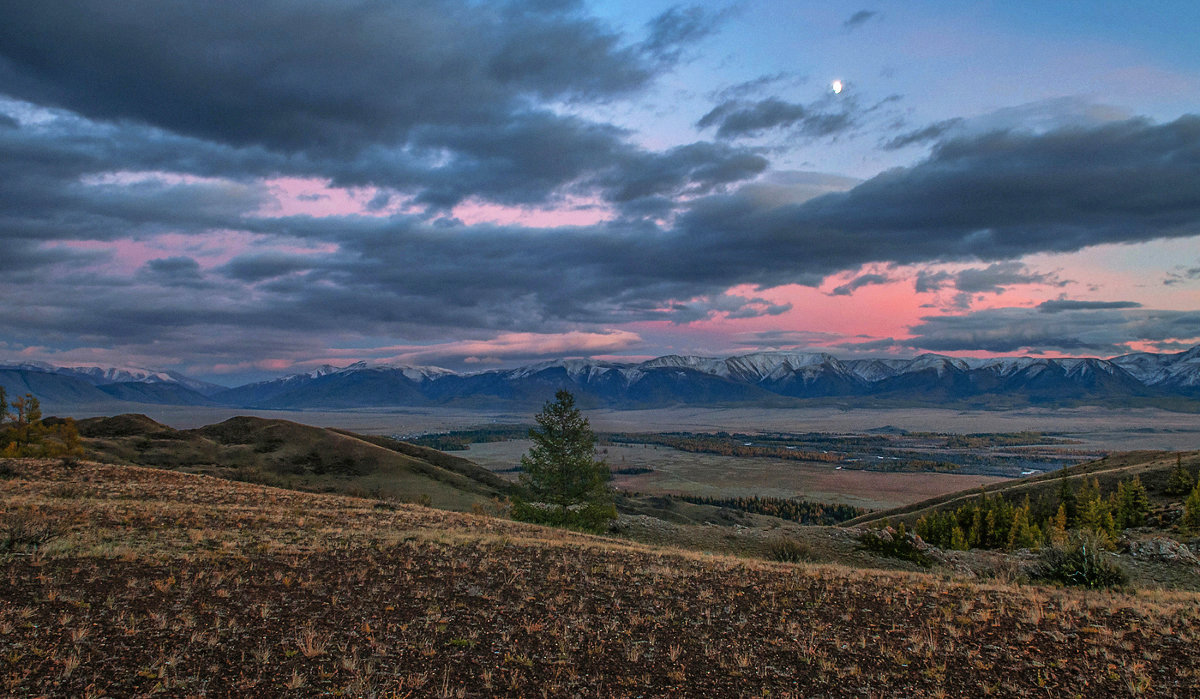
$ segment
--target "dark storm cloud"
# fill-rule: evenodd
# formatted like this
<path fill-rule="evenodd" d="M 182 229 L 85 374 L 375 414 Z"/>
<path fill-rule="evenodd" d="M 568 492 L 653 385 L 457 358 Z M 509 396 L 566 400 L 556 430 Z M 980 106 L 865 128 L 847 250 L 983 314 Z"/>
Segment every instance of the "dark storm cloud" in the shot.
<path fill-rule="evenodd" d="M 275 253 L 265 253 L 240 256 L 231 260 L 219 270 L 227 277 L 245 282 L 257 282 L 278 277 L 307 269 L 312 266 L 312 261 L 308 258 L 298 256 Z"/>
<path fill-rule="evenodd" d="M 143 276 L 150 282 L 164 286 L 175 287 L 199 288 L 207 285 L 198 262 L 192 258 L 184 256 L 152 259 L 143 266 Z"/>
<path fill-rule="evenodd" d="M 782 312 L 788 308 L 753 298 L 723 298 L 733 285 L 820 284 L 828 275 L 874 263 L 913 264 L 977 259 L 1000 263 L 953 282 L 987 289 L 1032 281 L 1032 272 L 1002 265 L 1026 254 L 1200 233 L 1200 119 L 1190 116 L 1164 126 L 1135 121 L 1034 135 L 1005 132 L 947 141 L 916 166 L 889 171 L 848 190 L 812 198 L 814 183 L 741 183 L 767 169 L 763 153 L 722 142 L 651 151 L 636 147 L 618 127 L 541 109 L 538 100 L 605 100 L 644 86 L 662 66 L 649 47 L 613 34 L 571 2 L 523 6 L 444 2 L 425 4 L 397 23 L 395 4 L 206 5 L 194 31 L 179 29 L 181 5 L 73 5 L 52 19 L 42 3 L 0 9 L 0 92 L 74 110 L 0 129 L 0 265 L 39 269 L 74 259 L 87 273 L 41 275 L 35 286 L 0 278 L 0 325 L 11 343 L 86 342 L 114 348 L 151 343 L 166 355 L 266 356 L 269 347 L 319 347 L 328 337 L 442 340 L 490 331 L 561 331 L 585 324 Z M 403 194 L 433 208 L 410 216 L 271 216 L 269 177 L 325 178 L 336 186 L 380 184 L 375 210 Z M 591 226 L 549 228 L 463 224 L 438 214 L 468 197 L 508 204 L 547 202 L 568 194 L 598 197 L 618 210 L 616 220 Z M 155 260 L 136 273 L 107 268 L 88 245 L 169 235 L 192 239 L 233 231 L 246 248 L 224 266 L 204 272 L 181 260 Z M 735 134 L 783 127 L 804 134 L 813 113 L 768 100 L 730 104 L 708 124 Z M 948 330 L 935 334 L 930 320 L 929 342 L 954 340 Z M 198 257 L 184 245 L 167 255 Z"/>
<path fill-rule="evenodd" d="M 200 264 L 195 260 L 188 257 L 171 257 L 151 260 L 144 265 L 148 271 L 156 275 L 167 276 L 195 277 L 200 275 Z"/>
<path fill-rule="evenodd" d="M 911 145 L 922 144 L 938 140 L 963 123 L 963 118 L 953 118 L 933 123 L 920 129 L 907 132 L 896 136 L 882 145 L 885 150 L 896 150 Z"/>
<path fill-rule="evenodd" d="M 252 250 L 218 270 L 231 281 L 228 290 L 200 306 L 187 290 L 133 293 L 119 276 L 106 294 L 99 279 L 84 294 L 66 278 L 41 289 L 39 296 L 63 299 L 66 306 L 36 323 L 44 332 L 71 333 L 76 326 L 111 339 L 155 336 L 160 327 L 217 325 L 311 332 L 338 331 L 350 317 L 365 336 L 442 337 L 479 329 L 556 331 L 578 324 L 670 319 L 668 301 L 719 297 L 734 284 L 820 284 L 827 275 L 873 262 L 915 263 L 1018 256 L 1035 252 L 1076 249 L 1093 244 L 1195 234 L 1200 212 L 1196 118 L 1159 126 L 1134 121 L 1088 131 L 1053 132 L 1042 137 L 999 134 L 942 146 L 924 163 L 878 176 L 845 193 L 828 194 L 797 204 L 753 186 L 683 202 L 672 198 L 675 191 L 713 186 L 724 178 L 698 170 L 695 164 L 721 160 L 716 155 L 694 156 L 690 147 L 649 156 L 645 183 L 611 181 L 613 199 L 658 200 L 683 210 L 675 224 L 662 226 L 632 221 L 542 230 L 510 226 L 469 226 L 432 222 L 422 217 L 264 217 L 254 213 L 261 203 L 255 186 L 230 183 L 233 192 L 249 190 L 238 206 L 208 204 L 220 182 L 180 183 L 165 202 L 161 184 L 68 186 L 50 177 L 53 191 L 27 190 L 23 196 L 58 201 L 69 207 L 35 217 L 19 205 L 26 227 L 40 226 L 61 236 L 91 239 L 127 236 L 130 226 L 153 226 L 156 216 L 196 233 L 209 228 L 245 230 L 271 241 L 287 239 L 331 245 L 336 251 L 298 259 L 284 251 Z M 1015 283 L 1058 283 L 1013 263 L 1003 261 L 925 284 L 954 283 L 988 291 Z M 736 308 L 678 306 L 674 317 L 714 311 L 763 314 L 782 310 L 742 301 Z M 951 342 L 943 334 L 929 336 L 929 342 Z M 1040 319 L 1066 316 L 1029 311 Z M 1011 339 L 990 340 L 998 347 Z"/>
<path fill-rule="evenodd" d="M 526 97 L 565 99 L 607 96 L 643 87 L 653 75 L 653 67 L 609 28 L 565 5 L 530 8 L 520 3 L 471 4 L 449 0 L 414 3 L 264 1 L 252 4 L 206 3 L 201 11 L 189 4 L 134 0 L 115 4 L 93 0 L 9 4 L 0 17 L 1 79 L 11 94 L 42 104 L 60 106 L 93 118 L 137 120 L 181 133 L 241 146 L 258 145 L 289 152 L 330 149 L 346 154 L 380 143 L 403 144 L 414 129 L 430 126 L 469 127 L 503 122 L 516 102 Z M 663 29 L 654 46 L 668 47 L 687 37 L 688 31 Z"/>
<path fill-rule="evenodd" d="M 912 263 L 977 259 L 1001 262 L 1040 252 L 1071 252 L 1093 245 L 1200 235 L 1200 117 L 1186 116 L 1161 126 L 1137 119 L 1089 129 L 1063 129 L 1039 135 L 1004 132 L 953 140 L 938 146 L 927 160 L 914 166 L 887 171 L 843 193 L 831 193 L 803 203 L 770 207 L 740 191 L 699 201 L 678 221 L 688 240 L 714 241 L 715 248 L 700 247 L 691 254 L 764 285 L 785 280 L 766 260 L 789 261 L 792 272 L 831 273 L 871 262 Z M 725 256 L 715 254 L 723 244 Z M 737 230 L 736 237 L 721 234 Z"/>
<path fill-rule="evenodd" d="M 617 179 L 653 155 L 633 146 L 621 129 L 542 109 L 541 103 L 604 101 L 643 89 L 676 58 L 679 47 L 710 32 L 718 19 L 698 9 L 672 9 L 651 22 L 645 40 L 633 41 L 583 13 L 580 3 L 472 3 L 444 0 L 427 3 L 320 2 L 210 3 L 198 12 L 194 6 L 138 1 L 117 4 L 78 0 L 69 3 L 14 5 L 0 10 L 0 91 L 39 105 L 65 108 L 91 119 L 119 124 L 120 137 L 136 133 L 195 143 L 172 157 L 160 146 L 161 167 L 198 174 L 217 169 L 242 175 L 281 174 L 328 178 L 339 187 L 373 185 L 419 195 L 419 201 L 441 210 L 472 196 L 510 204 L 545 203 L 563 186 L 586 186 L 598 178 Z M 116 168 L 154 146 L 149 139 L 112 161 Z"/>
<path fill-rule="evenodd" d="M 926 317 L 910 330 L 914 338 L 898 342 L 906 346 L 927 351 L 945 352 L 960 351 L 1016 352 L 1026 348 L 1037 348 L 1041 350 L 1079 351 L 1084 350 L 1101 354 L 1117 354 L 1129 351 L 1129 343 L 1140 341 L 1159 341 L 1200 336 L 1200 312 L 1117 308 L 1075 307 L 1048 314 L 1039 309 L 1009 308 L 983 310 L 959 316 Z"/>
<path fill-rule="evenodd" d="M 922 270 L 917 273 L 915 280 L 915 291 L 918 293 L 926 293 L 940 290 L 944 286 L 953 281 L 954 275 L 946 271 L 936 271 Z"/>
<path fill-rule="evenodd" d="M 1055 275 L 1033 272 L 1023 264 L 1015 261 L 997 262 L 984 268 L 969 268 L 956 272 L 920 270 L 915 280 L 915 288 L 918 293 L 937 291 L 948 285 L 954 287 L 957 291 L 969 294 L 986 293 L 1001 293 L 1007 287 L 1017 285 L 1039 284 L 1061 286 L 1066 284 Z"/>
<path fill-rule="evenodd" d="M 84 265 L 105 258 L 107 254 L 97 251 L 76 249 L 68 247 L 46 247 L 35 241 L 14 239 L 9 240 L 0 234 L 0 243 L 3 247 L 3 254 L 0 254 L 0 272 L 5 282 L 25 284 L 45 278 L 47 272 L 44 268 L 54 266 L 69 266 Z"/>
<path fill-rule="evenodd" d="M 815 137 L 829 136 L 850 129 L 855 123 L 852 114 L 844 111 L 838 112 L 822 111 L 818 108 L 787 102 L 773 97 L 754 102 L 744 102 L 733 100 L 723 102 L 702 117 L 696 124 L 701 130 L 716 126 L 716 136 L 723 139 L 757 135 L 770 130 L 784 128 L 793 129 L 806 136 Z"/>
<path fill-rule="evenodd" d="M 766 158 L 744 149 L 706 142 L 699 142 L 658 153 L 644 153 L 631 156 L 616 170 L 603 177 L 600 181 L 611 201 L 623 203 L 655 196 L 683 193 L 690 194 L 707 194 L 717 187 L 749 178 L 764 171 L 768 165 Z"/>
<path fill-rule="evenodd" d="M 1001 293 L 1007 286 L 1034 284 L 1063 285 L 1054 275 L 1032 272 L 1019 262 L 1009 261 L 994 264 L 984 268 L 972 268 L 963 270 L 955 275 L 955 286 L 960 292 L 975 293 Z"/>
<path fill-rule="evenodd" d="M 848 30 L 853 30 L 858 28 L 879 15 L 878 11 L 861 10 L 856 12 L 843 22 L 843 27 Z"/>
<path fill-rule="evenodd" d="M 884 284 L 894 281 L 889 277 L 882 274 L 869 273 L 861 275 L 842 285 L 835 288 L 830 294 L 836 296 L 850 296 L 855 291 L 866 286 Z"/>
<path fill-rule="evenodd" d="M 1141 308 L 1142 304 L 1136 302 L 1126 301 L 1105 302 L 1101 301 L 1085 301 L 1061 299 L 1057 300 L 1048 300 L 1038 305 L 1037 310 L 1043 313 L 1060 313 L 1066 311 L 1089 310 L 1116 310 Z"/>

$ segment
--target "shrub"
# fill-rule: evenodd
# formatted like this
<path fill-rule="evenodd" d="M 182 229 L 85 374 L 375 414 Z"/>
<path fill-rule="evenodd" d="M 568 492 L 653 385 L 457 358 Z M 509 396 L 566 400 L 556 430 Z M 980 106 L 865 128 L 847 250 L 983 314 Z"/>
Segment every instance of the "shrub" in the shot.
<path fill-rule="evenodd" d="M 811 560 L 811 550 L 809 546 L 790 538 L 784 537 L 779 537 L 768 543 L 768 555 L 771 560 L 787 563 L 797 563 Z"/>
<path fill-rule="evenodd" d="M 1072 534 L 1065 543 L 1048 546 L 1043 550 L 1040 563 L 1035 572 L 1035 577 L 1067 585 L 1091 588 L 1107 588 L 1127 584 L 1128 577 L 1124 570 L 1107 556 L 1104 550 L 1104 543 L 1095 532 L 1079 531 Z"/>
<path fill-rule="evenodd" d="M 860 538 L 860 549 L 874 552 L 889 557 L 912 562 L 927 568 L 935 561 L 917 543 L 919 537 L 906 533 L 905 526 L 902 522 L 895 531 L 890 526 L 880 530 L 865 532 Z"/>
<path fill-rule="evenodd" d="M 39 518 L 33 512 L 14 512 L 6 516 L 0 526 L 0 553 L 20 551 L 31 549 L 36 550 L 46 543 L 60 536 L 59 530 L 50 522 L 43 518 Z"/>
<path fill-rule="evenodd" d="M 515 520 L 548 526 L 563 527 L 594 533 L 606 531 L 610 523 L 617 515 L 615 507 L 612 503 L 596 503 L 564 509 L 558 507 L 529 503 L 519 498 L 513 498 L 510 515 Z"/>

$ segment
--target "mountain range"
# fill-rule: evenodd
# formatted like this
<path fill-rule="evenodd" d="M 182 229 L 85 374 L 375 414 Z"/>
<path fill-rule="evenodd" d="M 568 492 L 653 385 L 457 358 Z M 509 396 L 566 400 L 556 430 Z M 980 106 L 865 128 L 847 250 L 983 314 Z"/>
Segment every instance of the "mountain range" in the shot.
<path fill-rule="evenodd" d="M 970 359 L 928 354 L 909 359 L 840 359 L 825 353 L 763 352 L 725 358 L 670 355 L 639 363 L 618 363 L 580 359 L 550 361 L 517 368 L 465 373 L 433 367 L 356 363 L 341 368 L 328 365 L 312 371 L 227 389 L 174 372 L 136 368 L 68 367 L 37 363 L 0 363 L 0 382 L 12 396 L 30 391 L 44 401 L 73 404 L 119 401 L 180 405 L 205 405 L 268 409 L 336 409 L 366 407 L 423 406 L 494 407 L 539 405 L 561 388 L 572 391 L 586 407 L 643 408 L 682 405 L 740 405 L 785 406 L 816 400 L 873 406 L 929 405 L 986 408 L 1050 405 L 1156 406 L 1189 410 L 1200 410 L 1200 346 L 1175 354 L 1136 353 L 1107 359 L 1030 357 Z"/>

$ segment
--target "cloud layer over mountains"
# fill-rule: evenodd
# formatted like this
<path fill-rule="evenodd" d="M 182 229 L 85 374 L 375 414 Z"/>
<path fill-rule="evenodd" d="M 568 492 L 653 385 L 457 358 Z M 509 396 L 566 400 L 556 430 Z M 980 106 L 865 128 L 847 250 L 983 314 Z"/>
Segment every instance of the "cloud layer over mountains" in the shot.
<path fill-rule="evenodd" d="M 613 28 L 576 2 L 434 3 L 297 2 L 174 4 L 77 0 L 67 3 L 19 3 L 0 10 L 0 257 L 3 341 L 8 349 L 107 347 L 142 356 L 205 365 L 263 356 L 289 343 L 312 353 L 344 333 L 358 345 L 488 338 L 498 333 L 607 333 L 627 323 L 692 320 L 717 311 L 735 319 L 773 316 L 793 306 L 728 292 L 733 287 L 813 286 L 866 265 L 917 265 L 984 260 L 992 277 L 953 279 L 965 293 L 1054 279 L 1012 266 L 1027 255 L 1200 235 L 1200 116 L 1159 123 L 1140 118 L 1040 131 L 930 132 L 941 141 L 921 160 L 813 199 L 804 187 L 768 183 L 773 152 L 741 137 L 787 127 L 818 137 L 835 133 L 856 115 L 781 101 L 723 101 L 697 122 L 716 138 L 658 148 L 598 116 L 604 106 L 645 93 L 676 68 L 690 46 L 719 30 L 722 14 L 674 7 L 634 32 Z M 1055 347 L 1092 347 L 1200 336 L 1196 314 L 1107 305 L 1064 307 L 1053 329 L 1036 330 L 1042 310 L 1000 310 L 925 319 L 907 344 L 928 349 L 1005 351 L 1053 339 Z M 572 201 L 597 214 L 591 223 L 492 223 L 464 221 L 462 205 L 562 208 Z M 294 179 L 361 194 L 357 207 L 318 216 L 280 210 L 279 189 Z M 859 12 L 844 25 L 858 35 L 879 19 Z M 890 278 L 877 273 L 844 286 L 843 296 Z M 1029 332 L 992 338 L 976 327 L 1016 327 Z M 943 271 L 916 281 L 934 288 L 947 280 Z"/>

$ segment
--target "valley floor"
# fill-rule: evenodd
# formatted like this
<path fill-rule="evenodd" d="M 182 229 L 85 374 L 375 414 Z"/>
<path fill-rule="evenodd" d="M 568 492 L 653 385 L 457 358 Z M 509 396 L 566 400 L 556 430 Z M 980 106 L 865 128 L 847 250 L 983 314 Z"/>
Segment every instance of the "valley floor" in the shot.
<path fill-rule="evenodd" d="M 859 432 L 889 427 L 918 431 L 944 432 L 961 434 L 1029 431 L 1060 432 L 1083 442 L 1086 448 L 1108 451 L 1194 449 L 1200 444 L 1200 416 L 1151 408 L 1130 409 L 1089 406 L 1074 408 L 1030 408 L 1007 410 L 971 410 L 924 408 L 860 408 L 832 405 L 806 408 L 737 408 L 682 407 L 647 410 L 586 410 L 592 428 L 600 432 L 740 431 L 753 432 Z M 497 411 L 448 408 L 374 408 L 333 411 L 293 411 L 119 403 L 85 405 L 45 403 L 45 414 L 81 418 L 138 412 L 177 429 L 201 427 L 240 415 L 253 415 L 269 419 L 283 419 L 314 426 L 337 427 L 364 434 L 416 434 L 489 425 L 530 425 L 537 410 Z"/>
<path fill-rule="evenodd" d="M 40 461 L 0 461 L 0 540 L 11 544 L 0 558 L 0 692 L 9 695 L 97 696 L 182 695 L 237 696 L 852 696 L 1196 696 L 1200 689 L 1200 595 L 1180 592 L 1090 593 L 1039 587 L 968 583 L 944 576 L 814 565 L 788 565 L 696 554 L 375 500 L 302 493 L 154 469 Z"/>

